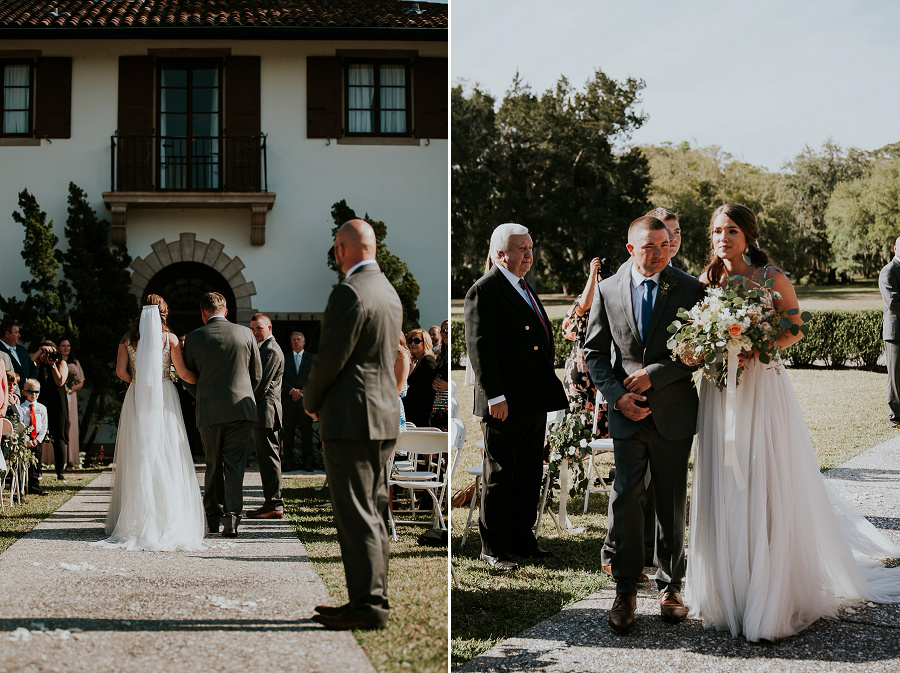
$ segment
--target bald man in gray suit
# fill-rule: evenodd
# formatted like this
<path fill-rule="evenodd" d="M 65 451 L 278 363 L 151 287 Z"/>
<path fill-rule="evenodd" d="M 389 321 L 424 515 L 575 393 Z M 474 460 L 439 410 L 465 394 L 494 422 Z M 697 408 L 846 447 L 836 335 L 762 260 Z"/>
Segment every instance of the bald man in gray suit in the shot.
<path fill-rule="evenodd" d="M 385 627 L 389 612 L 387 585 L 389 538 L 387 524 L 389 466 L 400 424 L 394 371 L 403 312 L 398 294 L 375 262 L 376 236 L 369 223 L 354 219 L 343 224 L 336 234 L 334 247 L 335 261 L 346 277 L 332 290 L 322 322 L 320 347 L 309 374 L 303 397 L 305 411 L 320 423 L 324 460 L 350 601 L 341 607 L 317 606 L 313 619 L 331 629 L 376 629 Z"/>

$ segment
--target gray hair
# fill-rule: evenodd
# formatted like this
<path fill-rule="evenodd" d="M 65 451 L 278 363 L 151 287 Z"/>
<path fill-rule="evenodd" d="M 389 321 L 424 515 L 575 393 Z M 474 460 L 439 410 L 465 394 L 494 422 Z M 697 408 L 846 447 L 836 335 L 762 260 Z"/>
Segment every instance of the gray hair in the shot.
<path fill-rule="evenodd" d="M 499 252 L 507 250 L 510 237 L 514 235 L 525 235 L 530 232 L 525 226 L 515 223 L 505 223 L 496 227 L 491 236 L 490 245 L 490 259 L 496 261 L 498 258 Z"/>
<path fill-rule="evenodd" d="M 296 335 L 299 335 L 305 342 L 305 336 L 302 332 L 298 331 L 293 331 L 290 336 L 292 337 Z"/>

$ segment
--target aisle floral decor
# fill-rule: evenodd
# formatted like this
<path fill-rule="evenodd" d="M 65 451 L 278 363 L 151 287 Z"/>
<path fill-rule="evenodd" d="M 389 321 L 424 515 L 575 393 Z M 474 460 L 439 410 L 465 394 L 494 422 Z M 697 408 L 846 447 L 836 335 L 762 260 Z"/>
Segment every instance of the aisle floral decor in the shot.
<path fill-rule="evenodd" d="M 27 441 L 33 427 L 17 422 L 13 424 L 13 434 L 5 436 L 3 442 L 4 454 L 8 467 L 13 476 L 13 487 L 10 494 L 10 504 L 12 504 L 13 490 L 21 502 L 23 498 L 27 479 L 26 474 L 29 467 L 37 464 L 37 458 L 34 452 L 27 445 Z"/>
<path fill-rule="evenodd" d="M 569 495 L 573 497 L 586 490 L 590 472 L 586 469 L 585 460 L 591 456 L 591 449 L 588 444 L 592 440 L 593 422 L 593 411 L 585 411 L 583 397 L 577 393 L 570 402 L 569 410 L 561 421 L 552 426 L 548 436 L 548 442 L 550 446 L 549 466 L 550 482 L 550 492 L 559 487 L 560 470 L 564 459 L 568 461 L 569 473 Z"/>

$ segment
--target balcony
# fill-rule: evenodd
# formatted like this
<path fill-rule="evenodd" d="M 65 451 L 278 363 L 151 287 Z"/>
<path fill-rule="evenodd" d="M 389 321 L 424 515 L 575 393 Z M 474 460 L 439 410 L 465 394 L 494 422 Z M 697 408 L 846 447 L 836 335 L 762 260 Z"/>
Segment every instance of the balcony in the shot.
<path fill-rule="evenodd" d="M 266 213 L 273 208 L 275 196 L 267 187 L 266 134 L 253 135 L 185 136 L 124 136 L 117 133 L 111 136 L 111 190 L 103 194 L 104 203 L 112 215 L 112 241 L 125 244 L 128 211 L 135 208 L 208 208 L 249 209 L 251 224 L 251 245 L 265 244 Z"/>

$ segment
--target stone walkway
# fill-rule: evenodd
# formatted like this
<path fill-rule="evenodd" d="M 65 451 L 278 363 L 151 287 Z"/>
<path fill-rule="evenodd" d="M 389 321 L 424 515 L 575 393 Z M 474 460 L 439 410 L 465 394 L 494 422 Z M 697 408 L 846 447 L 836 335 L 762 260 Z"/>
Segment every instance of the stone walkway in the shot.
<path fill-rule="evenodd" d="M 0 556 L 0 671 L 11 673 L 63 672 L 118 673 L 247 672 L 370 673 L 374 670 L 350 632 L 328 632 L 310 619 L 315 604 L 331 602 L 300 541 L 286 520 L 242 521 L 239 538 L 230 541 L 218 535 L 209 538 L 207 550 L 196 552 L 141 552 L 95 548 L 89 542 L 103 537 L 103 523 L 113 477 L 107 471 Z M 248 472 L 245 481 L 245 507 L 252 508 L 262 503 L 259 472 Z"/>
<path fill-rule="evenodd" d="M 614 588 L 599 592 L 567 608 L 551 618 L 498 645 L 457 669 L 460 673 L 524 671 L 566 673 L 597 671 L 661 672 L 666 671 L 749 672 L 834 673 L 855 672 L 864 673 L 895 672 L 900 670 L 900 605 L 851 604 L 842 609 L 839 621 L 821 620 L 797 636 L 773 643 L 754 644 L 726 633 L 704 629 L 699 622 L 690 620 L 673 626 L 659 620 L 656 594 L 648 584 L 638 596 L 638 613 L 635 631 L 625 638 L 613 634 L 608 626 L 608 611 L 614 597 Z M 832 485 L 878 528 L 900 545 L 900 436 L 866 452 L 826 474 Z"/>

